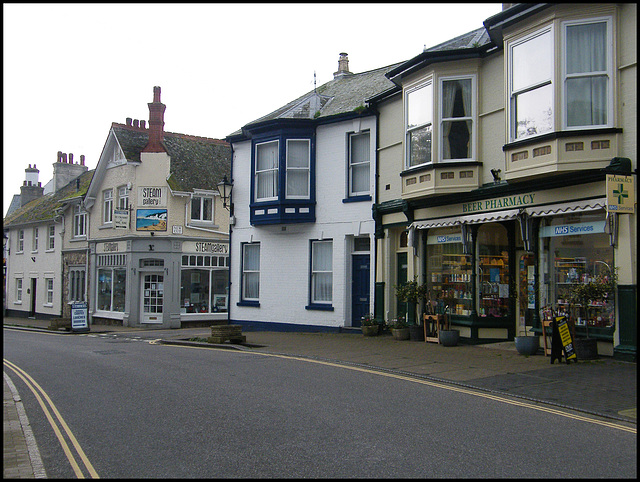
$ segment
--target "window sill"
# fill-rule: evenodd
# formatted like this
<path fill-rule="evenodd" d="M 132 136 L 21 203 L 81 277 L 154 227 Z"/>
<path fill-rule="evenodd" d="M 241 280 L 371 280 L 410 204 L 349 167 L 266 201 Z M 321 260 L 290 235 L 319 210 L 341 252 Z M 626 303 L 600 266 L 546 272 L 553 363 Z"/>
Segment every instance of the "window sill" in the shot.
<path fill-rule="evenodd" d="M 328 304 L 312 304 L 305 306 L 306 311 L 307 310 L 328 311 L 334 311 L 334 307 L 332 305 Z"/>
<path fill-rule="evenodd" d="M 254 307 L 259 308 L 260 306 L 260 302 L 258 301 L 240 301 L 236 303 L 237 306 L 246 307 Z"/>
<path fill-rule="evenodd" d="M 441 169 L 449 169 L 455 167 L 480 166 L 483 163 L 478 161 L 473 160 L 457 161 L 451 161 L 445 160 L 437 163 L 433 163 L 433 162 L 411 167 L 401 172 L 399 176 L 404 177 L 416 174 L 416 173 Z"/>
<path fill-rule="evenodd" d="M 71 242 L 86 241 L 87 239 L 87 237 L 85 236 L 76 236 L 78 237 L 74 237 L 69 241 Z"/>
<path fill-rule="evenodd" d="M 357 196 L 353 196 L 342 200 L 343 203 L 349 203 L 360 202 L 371 201 L 372 197 L 369 195 L 359 195 Z"/>
<path fill-rule="evenodd" d="M 114 228 L 112 223 L 106 223 L 98 227 L 99 230 L 108 229 Z"/>

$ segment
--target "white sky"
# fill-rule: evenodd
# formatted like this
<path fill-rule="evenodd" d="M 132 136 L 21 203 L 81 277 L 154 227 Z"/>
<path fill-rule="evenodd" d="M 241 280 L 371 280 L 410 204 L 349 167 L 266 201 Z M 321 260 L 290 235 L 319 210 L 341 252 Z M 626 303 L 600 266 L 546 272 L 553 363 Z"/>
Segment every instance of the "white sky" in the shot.
<path fill-rule="evenodd" d="M 319 86 L 333 79 L 341 52 L 348 53 L 350 72 L 363 72 L 413 58 L 427 48 L 481 27 L 485 19 L 501 11 L 501 4 L 414 4 L 338 4 L 260 4 L 3 4 L 3 155 L 3 217 L 14 194 L 19 194 L 28 164 L 37 164 L 42 187 L 52 178 L 57 152 L 72 153 L 77 163 L 83 153 L 89 170 L 95 168 L 112 122 L 125 123 L 126 117 L 149 121 L 148 103 L 153 101 L 153 86 L 162 87 L 161 101 L 165 104 L 165 131 L 223 139 L 239 128 L 313 89 L 314 70 Z"/>

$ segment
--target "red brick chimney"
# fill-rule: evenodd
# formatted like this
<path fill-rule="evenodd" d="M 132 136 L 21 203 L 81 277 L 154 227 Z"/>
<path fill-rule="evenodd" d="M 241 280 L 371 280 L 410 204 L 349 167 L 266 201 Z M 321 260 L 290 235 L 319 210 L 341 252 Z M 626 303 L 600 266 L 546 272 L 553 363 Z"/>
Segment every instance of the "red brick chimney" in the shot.
<path fill-rule="evenodd" d="M 142 152 L 166 152 L 166 150 L 162 143 L 163 140 L 164 114 L 166 106 L 160 102 L 161 89 L 159 86 L 154 86 L 154 98 L 153 102 L 148 104 L 150 114 L 149 119 L 149 140 Z"/>

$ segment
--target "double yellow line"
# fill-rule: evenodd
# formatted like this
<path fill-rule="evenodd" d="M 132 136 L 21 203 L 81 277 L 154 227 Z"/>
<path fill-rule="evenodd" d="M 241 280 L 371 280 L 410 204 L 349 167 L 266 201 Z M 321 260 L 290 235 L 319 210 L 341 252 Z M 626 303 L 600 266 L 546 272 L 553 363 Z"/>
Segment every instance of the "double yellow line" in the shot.
<path fill-rule="evenodd" d="M 58 410 L 44 390 L 26 372 L 7 360 L 3 358 L 3 364 L 21 378 L 35 396 L 61 445 L 66 456 L 70 463 L 77 478 L 86 478 L 62 432 L 63 429 L 91 478 L 100 478 L 90 462 Z M 57 423 L 51 413 L 52 411 L 57 419 Z M 47 404 L 51 407 L 50 411 Z"/>

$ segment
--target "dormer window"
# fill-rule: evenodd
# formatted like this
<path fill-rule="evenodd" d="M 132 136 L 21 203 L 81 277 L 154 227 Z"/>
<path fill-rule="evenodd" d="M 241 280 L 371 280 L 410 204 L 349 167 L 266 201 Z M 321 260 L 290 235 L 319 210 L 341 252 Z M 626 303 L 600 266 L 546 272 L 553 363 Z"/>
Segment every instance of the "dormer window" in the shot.
<path fill-rule="evenodd" d="M 205 222 L 209 223 L 213 222 L 213 197 L 207 196 L 203 196 L 199 195 L 197 196 L 193 196 L 191 202 L 191 221 L 200 222 Z"/>

